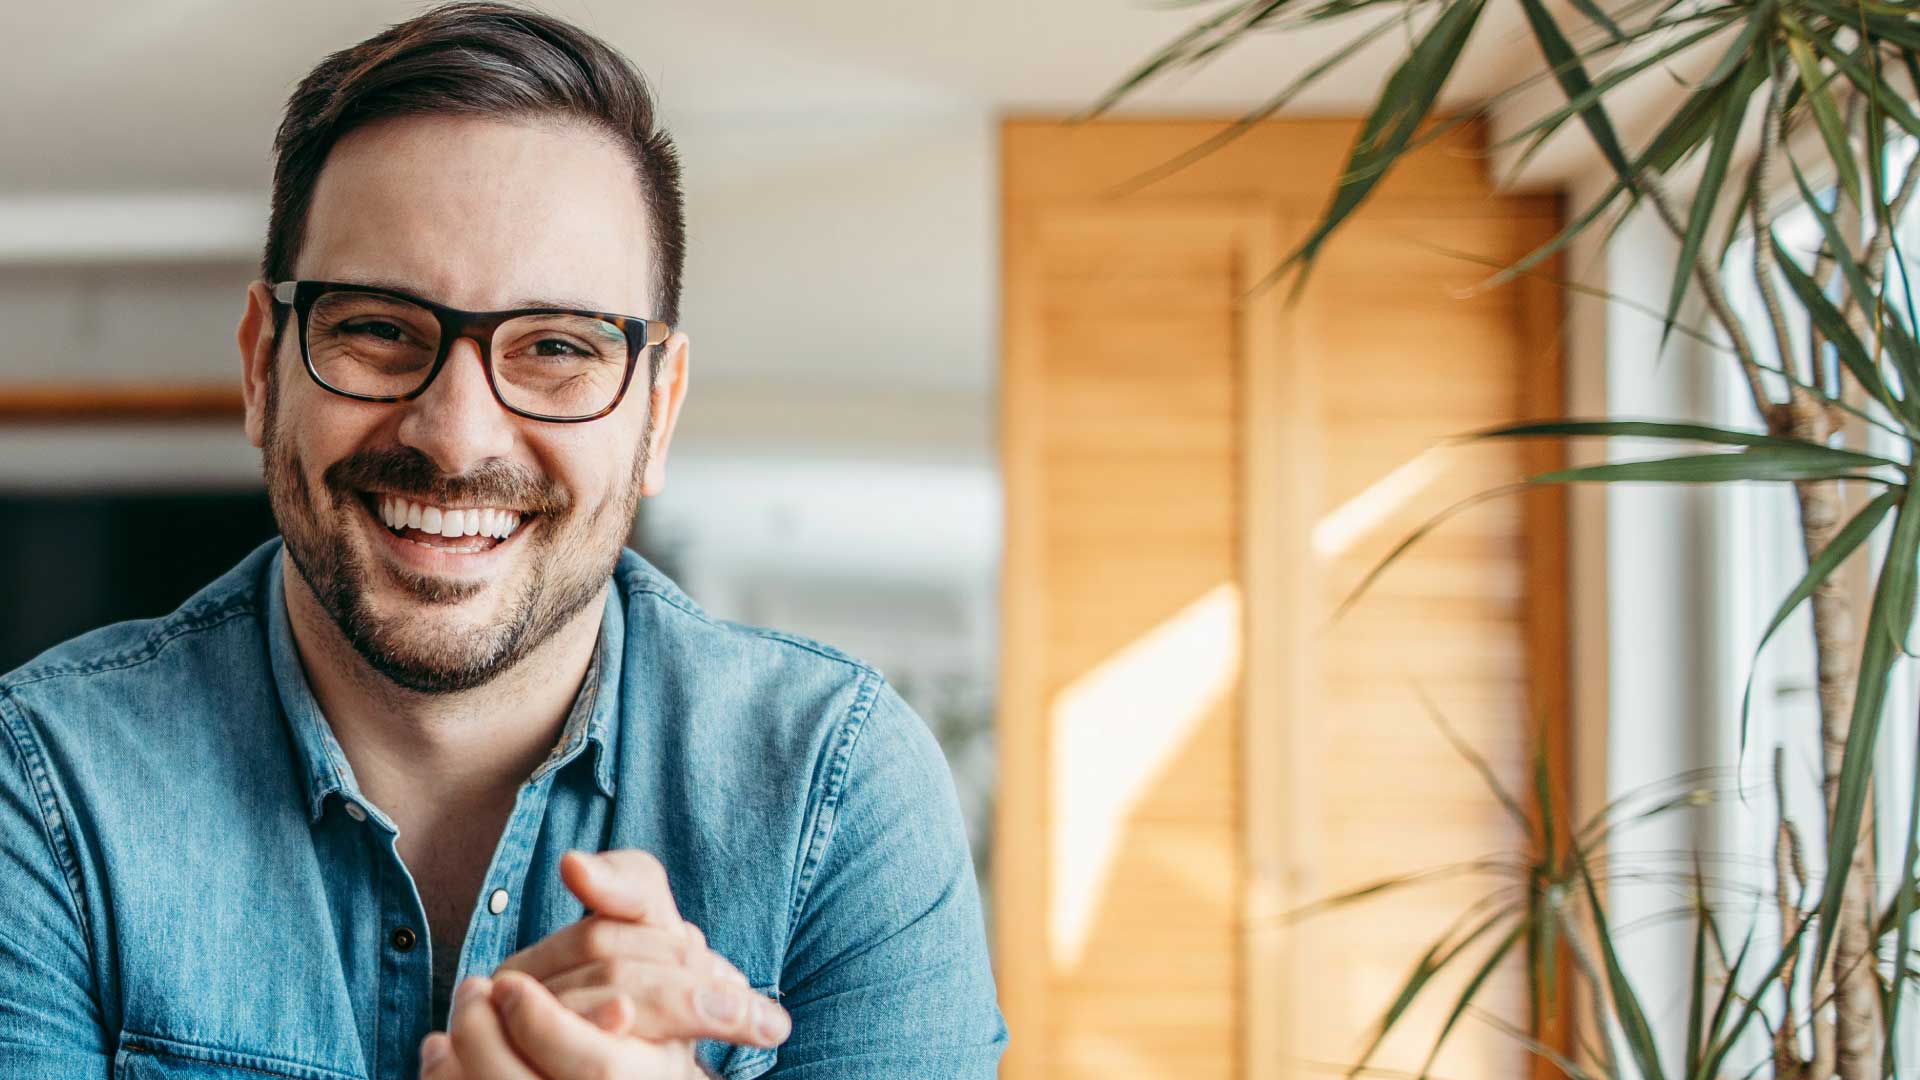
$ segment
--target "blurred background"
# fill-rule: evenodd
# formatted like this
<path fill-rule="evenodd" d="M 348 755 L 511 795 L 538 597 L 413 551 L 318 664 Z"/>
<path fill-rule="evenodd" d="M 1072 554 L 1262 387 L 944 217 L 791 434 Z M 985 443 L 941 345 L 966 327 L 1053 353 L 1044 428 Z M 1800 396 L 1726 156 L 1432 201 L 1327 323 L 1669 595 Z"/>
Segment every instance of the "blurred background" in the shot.
<path fill-rule="evenodd" d="M 1474 509 L 1415 548 L 1336 628 L 1329 616 L 1395 543 L 1456 499 L 1603 451 L 1517 443 L 1462 448 L 1449 436 L 1517 419 L 1614 413 L 1752 425 L 1743 385 L 1708 341 L 1660 334 L 1675 239 L 1641 213 L 1603 244 L 1585 236 L 1518 283 L 1489 291 L 1486 274 L 1546 241 L 1612 177 L 1574 123 L 1524 158 L 1508 139 L 1555 103 L 1539 78 L 1409 160 L 1335 245 L 1297 306 L 1256 287 L 1323 210 L 1357 129 L 1406 42 L 1388 33 L 1234 144 L 1177 172 L 1165 168 L 1349 39 L 1346 28 L 1290 24 L 1151 83 L 1092 125 L 1061 124 L 1218 6 L 1110 0 L 550 2 L 543 7 L 611 40 L 648 74 L 684 159 L 690 244 L 682 319 L 694 342 L 691 386 L 661 496 L 643 503 L 630 540 L 714 615 L 814 636 L 878 666 L 936 731 L 954 771 L 987 904 L 1010 1046 L 1006 1077 L 1290 1077 L 1345 1071 L 1435 935 L 1462 933 L 1485 890 L 1457 870 L 1530 841 L 1486 782 L 1528 789 L 1537 766 L 1571 818 L 1689 777 L 1714 805 L 1622 829 L 1615 855 L 1658 867 L 1611 883 L 1622 956 L 1652 988 L 1663 1039 L 1680 1037 L 1690 942 L 1681 851 L 1712 844 L 1728 880 L 1766 882 L 1777 807 L 1820 819 L 1810 625 L 1797 615 L 1758 670 L 1752 738 L 1786 749 L 1791 792 L 1771 803 L 1767 754 L 1740 756 L 1736 717 L 1759 628 L 1805 567 L 1786 490 L 1615 489 L 1535 494 Z M 401 2 L 0 1 L 14 46 L 0 85 L 0 671 L 101 622 L 163 613 L 272 533 L 254 451 L 240 430 L 235 328 L 263 241 L 272 136 L 288 91 L 316 61 L 425 6 Z M 1531 1076 L 1527 1033 L 1569 1048 L 1560 1011 L 1532 1014 L 1518 957 L 1498 966 L 1436 1076 Z M 1482 102 L 1540 68 L 1519 4 L 1493 4 L 1439 101 Z M 1651 130 L 1701 73 L 1683 65 L 1627 84 L 1614 114 L 1631 138 Z M 1313 901 L 1437 866 L 1430 890 L 1296 918 Z M 1420 1035 L 1395 1034 L 1377 1062 L 1412 1075 L 1442 1014 L 1426 1005 Z M 1913 753 L 1887 742 L 1882 794 L 1904 813 Z M 1736 284 L 1730 303 L 1757 328 L 1766 318 L 1756 289 Z M 1920 700 L 1903 674 L 1893 708 Z"/>

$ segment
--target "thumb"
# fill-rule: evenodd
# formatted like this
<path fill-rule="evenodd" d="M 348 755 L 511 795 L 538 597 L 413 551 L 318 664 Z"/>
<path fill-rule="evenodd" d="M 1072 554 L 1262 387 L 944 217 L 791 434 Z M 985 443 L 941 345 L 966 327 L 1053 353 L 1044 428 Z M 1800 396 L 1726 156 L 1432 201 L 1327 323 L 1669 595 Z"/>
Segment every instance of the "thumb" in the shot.
<path fill-rule="evenodd" d="M 640 849 L 618 849 L 599 853 L 569 851 L 561 858 L 560 871 L 564 884 L 591 912 L 663 928 L 674 928 L 682 922 L 672 895 L 665 869 L 655 856 Z"/>

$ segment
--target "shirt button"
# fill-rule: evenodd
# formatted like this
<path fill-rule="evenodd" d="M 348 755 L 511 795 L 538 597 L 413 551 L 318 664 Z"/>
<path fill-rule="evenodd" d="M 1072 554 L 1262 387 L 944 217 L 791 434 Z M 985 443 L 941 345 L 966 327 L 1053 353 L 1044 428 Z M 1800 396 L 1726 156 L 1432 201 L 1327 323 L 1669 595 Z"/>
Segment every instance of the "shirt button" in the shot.
<path fill-rule="evenodd" d="M 394 931 L 391 940 L 394 948 L 402 952 L 408 952 L 413 948 L 417 940 L 415 932 L 408 927 L 402 926 Z"/>
<path fill-rule="evenodd" d="M 509 895 L 506 890 L 497 888 L 491 893 L 488 903 L 488 911 L 495 915 L 501 914 L 507 906 L 509 901 Z"/>
<path fill-rule="evenodd" d="M 350 818 L 357 822 L 363 822 L 367 820 L 367 813 L 356 803 L 349 801 L 345 803 L 345 811 Z"/>

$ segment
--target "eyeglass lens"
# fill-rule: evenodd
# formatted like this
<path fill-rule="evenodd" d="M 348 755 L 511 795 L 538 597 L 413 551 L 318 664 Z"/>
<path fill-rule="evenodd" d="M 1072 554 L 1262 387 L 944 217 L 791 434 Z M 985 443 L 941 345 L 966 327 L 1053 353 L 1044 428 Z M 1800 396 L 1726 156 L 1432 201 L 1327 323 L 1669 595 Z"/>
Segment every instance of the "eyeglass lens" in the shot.
<path fill-rule="evenodd" d="M 596 414 L 615 401 L 626 373 L 629 345 L 622 327 L 605 319 L 568 313 L 519 316 L 500 325 L 490 342 L 494 381 L 501 398 L 514 408 L 549 416 L 574 417 Z M 441 323 L 432 311 L 396 297 L 351 291 L 332 291 L 317 297 L 309 312 L 306 332 L 308 355 L 321 380 L 339 391 L 374 397 L 399 397 L 417 390 L 430 374 L 441 345 Z"/>

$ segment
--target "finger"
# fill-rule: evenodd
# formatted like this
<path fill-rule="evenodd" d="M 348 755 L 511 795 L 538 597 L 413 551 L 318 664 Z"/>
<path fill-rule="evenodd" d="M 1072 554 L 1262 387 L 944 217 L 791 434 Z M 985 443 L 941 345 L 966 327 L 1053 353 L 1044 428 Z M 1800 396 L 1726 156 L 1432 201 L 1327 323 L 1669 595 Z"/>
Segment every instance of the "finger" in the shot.
<path fill-rule="evenodd" d="M 665 965 L 682 966 L 701 973 L 726 973 L 733 966 L 689 937 L 679 932 L 605 916 L 592 916 L 568 925 L 509 957 L 497 970 L 518 970 L 544 981 L 559 973 L 596 960 L 607 960 L 621 957 Z"/>
<path fill-rule="evenodd" d="M 651 853 L 638 849 L 617 849 L 598 853 L 570 851 L 563 855 L 560 866 L 563 883 L 593 912 L 662 927 L 677 928 L 681 921 L 663 865 Z"/>
<path fill-rule="evenodd" d="M 615 1035 L 627 1035 L 637 1014 L 636 1008 L 629 997 L 614 987 L 593 986 L 559 991 L 549 988 L 561 1005 L 582 1016 L 603 1030 Z"/>
<path fill-rule="evenodd" d="M 516 972 L 507 973 L 493 983 L 492 998 L 511 1044 L 541 1073 L 550 1077 L 613 1076 L 622 1047 L 616 1039 L 565 1007 L 535 979 Z"/>
<path fill-rule="evenodd" d="M 445 1031 L 436 1031 L 431 1033 L 422 1041 L 420 1049 L 421 1068 L 419 1074 L 420 1080 L 463 1080 L 465 1075 L 453 1050 L 450 1038 Z"/>
<path fill-rule="evenodd" d="M 595 963 L 546 982 L 547 987 L 567 1002 L 571 994 L 617 993 L 632 1000 L 636 1013 L 628 1032 L 643 1039 L 709 1039 L 770 1048 L 781 1044 L 791 1032 L 791 1022 L 784 1009 L 766 997 L 731 980 L 694 977 L 681 969 L 616 962 L 605 964 Z M 597 995 L 581 999 L 596 1002 L 603 999 Z"/>
<path fill-rule="evenodd" d="M 490 1000 L 491 980 L 475 976 L 464 981 L 456 991 L 448 1031 L 454 1055 L 458 1057 L 464 1076 L 473 1080 L 540 1080 L 537 1074 L 520 1061 L 503 1030 L 499 1016 Z"/>

